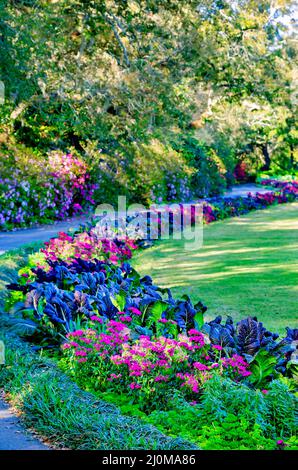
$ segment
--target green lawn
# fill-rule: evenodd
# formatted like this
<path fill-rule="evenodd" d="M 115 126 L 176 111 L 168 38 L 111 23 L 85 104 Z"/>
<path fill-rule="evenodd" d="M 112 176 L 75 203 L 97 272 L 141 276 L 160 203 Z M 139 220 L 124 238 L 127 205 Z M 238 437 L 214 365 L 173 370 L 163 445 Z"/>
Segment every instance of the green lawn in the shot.
<path fill-rule="evenodd" d="M 236 320 L 251 315 L 264 322 L 267 328 L 282 332 L 285 325 L 298 326 L 298 203 L 276 206 L 266 210 L 253 212 L 248 215 L 210 224 L 204 227 L 204 243 L 202 248 L 196 251 L 185 251 L 183 241 L 172 240 L 160 242 L 154 247 L 136 255 L 133 262 L 135 268 L 142 274 L 150 274 L 157 285 L 172 287 L 175 295 L 189 294 L 194 301 L 200 299 L 209 307 L 205 318 L 210 319 L 218 315 L 231 315 Z"/>
<path fill-rule="evenodd" d="M 36 241 L 35 243 L 23 245 L 21 248 L 9 251 L 1 255 L 0 256 L 0 316 L 3 309 L 4 305 L 3 305 L 6 292 L 6 285 L 12 282 L 15 282 L 17 278 L 17 273 L 19 269 L 23 266 L 25 266 L 28 259 L 28 255 L 37 251 L 42 247 L 42 243 Z"/>

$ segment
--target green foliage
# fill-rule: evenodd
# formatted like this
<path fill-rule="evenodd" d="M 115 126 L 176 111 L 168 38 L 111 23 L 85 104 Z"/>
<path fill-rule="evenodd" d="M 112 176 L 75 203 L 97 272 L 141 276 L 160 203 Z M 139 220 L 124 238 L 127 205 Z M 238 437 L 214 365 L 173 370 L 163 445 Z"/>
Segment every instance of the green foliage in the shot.
<path fill-rule="evenodd" d="M 228 155 L 220 154 L 217 149 L 210 145 L 208 145 L 202 140 L 197 140 L 194 136 L 186 134 L 182 138 L 178 139 L 177 136 L 173 143 L 174 147 L 183 155 L 186 161 L 193 170 L 190 176 L 190 182 L 192 191 L 195 196 L 200 197 L 213 196 L 223 191 L 226 187 L 226 177 L 235 165 L 234 160 L 230 160 Z"/>
<path fill-rule="evenodd" d="M 221 424 L 215 423 L 208 426 L 203 426 L 200 441 L 203 449 L 208 450 L 271 450 L 276 449 L 276 444 L 274 440 L 266 438 L 262 433 L 260 426 L 255 423 L 252 427 L 248 421 L 243 418 L 239 419 L 239 417 L 229 413 Z"/>
<path fill-rule="evenodd" d="M 114 202 L 115 194 L 122 194 L 137 202 L 186 199 L 191 188 L 198 196 L 215 194 L 233 181 L 233 171 L 236 161 L 247 158 L 253 173 L 263 165 L 266 152 L 277 169 L 294 168 L 297 163 L 296 105 L 293 87 L 297 47 L 281 18 L 290 11 L 294 1 L 287 0 L 281 4 L 273 16 L 269 1 L 228 2 L 171 0 L 166 2 L 136 1 L 119 2 L 115 1 L 87 2 L 80 0 L 30 2 L 0 1 L 3 54 L 0 63 L 0 78 L 5 86 L 5 103 L 0 106 L 0 156 L 33 154 L 37 162 L 53 149 L 76 152 L 85 158 L 93 179 L 99 186 L 95 194 L 98 202 Z"/>
<path fill-rule="evenodd" d="M 243 385 L 239 385 L 215 375 L 212 379 L 206 382 L 200 401 L 190 404 L 182 397 L 180 392 L 176 390 L 171 391 L 168 398 L 168 409 L 154 411 L 147 415 L 139 410 L 139 405 L 131 403 L 128 395 L 108 392 L 101 395 L 104 399 L 119 406 L 124 414 L 141 417 L 145 421 L 156 426 L 163 432 L 171 436 L 181 436 L 207 450 L 249 450 L 274 449 L 278 447 L 277 441 L 284 439 L 286 449 L 295 449 L 297 445 L 297 399 L 294 394 L 290 393 L 289 388 L 279 380 L 273 381 L 266 394 L 251 389 Z"/>
<path fill-rule="evenodd" d="M 234 414 L 247 420 L 252 423 L 256 423 L 265 429 L 267 425 L 267 412 L 263 394 L 244 385 L 237 384 L 227 379 L 223 379 L 215 375 L 212 379 L 205 384 L 204 391 L 201 403 L 201 416 L 204 423 L 211 424 L 214 419 L 221 422 L 229 414 Z"/>
<path fill-rule="evenodd" d="M 250 364 L 250 371 L 253 373 L 250 377 L 251 382 L 256 386 L 260 387 L 266 383 L 266 380 L 274 374 L 275 367 L 277 363 L 277 359 L 269 352 L 265 350 L 260 350 L 253 358 Z"/>
<path fill-rule="evenodd" d="M 289 386 L 281 380 L 273 380 L 270 385 L 268 394 L 266 394 L 265 399 L 268 410 L 268 414 L 270 422 L 274 429 L 277 436 L 288 437 L 297 432 L 298 426 L 298 398 L 294 393 L 290 393 Z"/>

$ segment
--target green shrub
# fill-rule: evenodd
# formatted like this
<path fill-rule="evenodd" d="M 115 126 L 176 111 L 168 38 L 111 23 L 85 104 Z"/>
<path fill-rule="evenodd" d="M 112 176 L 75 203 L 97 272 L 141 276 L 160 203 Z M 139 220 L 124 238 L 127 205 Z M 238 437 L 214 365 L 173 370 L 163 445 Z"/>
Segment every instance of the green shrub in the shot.
<path fill-rule="evenodd" d="M 243 418 L 249 422 L 258 424 L 265 431 L 268 425 L 267 414 L 267 409 L 264 396 L 260 391 L 252 389 L 245 385 L 238 384 L 230 380 L 215 375 L 212 379 L 206 382 L 200 405 L 200 415 L 203 422 L 211 425 L 214 420 L 221 422 L 230 414 L 233 414 Z"/>
<path fill-rule="evenodd" d="M 179 436 L 192 442 L 207 450 L 237 450 L 267 450 L 279 448 L 292 449 L 297 448 L 297 437 L 295 433 L 297 429 L 297 398 L 289 390 L 287 385 L 275 379 L 266 394 L 235 383 L 230 380 L 214 376 L 205 385 L 200 401 L 189 403 L 184 399 L 180 391 L 176 390 L 169 391 L 167 398 L 168 406 L 166 410 L 156 410 L 147 415 L 139 409 L 138 404 L 132 404 L 128 395 L 109 392 L 103 394 L 99 393 L 98 396 L 120 407 L 122 413 L 131 416 L 137 416 L 146 422 L 155 426 L 162 432 L 173 437 Z M 278 442 L 284 442 L 280 446 Z"/>
<path fill-rule="evenodd" d="M 214 149 L 203 142 L 199 141 L 189 135 L 180 145 L 180 150 L 191 168 L 193 168 L 193 172 L 191 178 L 191 188 L 194 195 L 198 197 L 205 197 L 217 195 L 222 192 L 223 192 L 227 185 L 226 176 L 229 177 L 230 173 L 223 158 Z"/>
<path fill-rule="evenodd" d="M 116 203 L 118 195 L 126 195 L 129 201 L 146 204 L 154 202 L 184 200 L 190 199 L 190 181 L 192 169 L 185 161 L 183 156 L 172 148 L 171 144 L 165 144 L 161 140 L 152 137 L 148 142 L 138 143 L 124 143 L 106 151 L 100 151 L 94 143 L 90 143 L 84 146 L 86 154 L 85 158 L 88 163 L 92 179 L 98 184 L 98 188 L 95 192 L 95 198 L 98 203 Z"/>

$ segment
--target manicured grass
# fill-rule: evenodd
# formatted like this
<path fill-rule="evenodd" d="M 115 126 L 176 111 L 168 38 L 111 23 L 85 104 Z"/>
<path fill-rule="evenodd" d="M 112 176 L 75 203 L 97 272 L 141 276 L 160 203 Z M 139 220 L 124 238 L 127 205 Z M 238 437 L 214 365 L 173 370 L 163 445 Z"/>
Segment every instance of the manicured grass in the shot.
<path fill-rule="evenodd" d="M 22 267 L 26 265 L 29 255 L 37 251 L 44 245 L 40 242 L 37 243 L 34 243 L 25 245 L 21 248 L 9 251 L 1 255 L 0 256 L 0 312 L 4 311 L 3 310 L 3 305 L 4 299 L 6 292 L 5 286 L 10 283 L 16 281 L 18 276 L 18 270 Z"/>
<path fill-rule="evenodd" d="M 208 307 L 206 318 L 211 319 L 218 315 L 230 315 L 237 320 L 249 315 L 256 316 L 270 329 L 283 332 L 285 325 L 298 326 L 298 203 L 293 203 L 274 207 L 261 211 L 256 211 L 244 216 L 213 223 L 204 227 L 204 246 L 196 251 L 185 251 L 184 242 L 179 240 L 162 241 L 152 248 L 142 252 L 135 256 L 133 263 L 135 268 L 143 275 L 148 274 L 152 276 L 155 283 L 164 287 L 172 287 L 175 295 L 189 294 L 194 301 L 201 299 Z"/>

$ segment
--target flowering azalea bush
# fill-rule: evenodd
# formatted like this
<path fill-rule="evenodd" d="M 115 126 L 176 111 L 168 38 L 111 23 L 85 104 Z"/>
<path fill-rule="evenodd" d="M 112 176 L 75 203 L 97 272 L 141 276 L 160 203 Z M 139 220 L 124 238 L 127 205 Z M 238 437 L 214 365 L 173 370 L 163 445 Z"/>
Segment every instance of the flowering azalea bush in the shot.
<path fill-rule="evenodd" d="M 247 165 L 247 163 L 243 161 L 241 161 L 236 164 L 233 175 L 236 180 L 237 181 L 242 182 L 247 181 L 247 180 L 249 177 Z"/>
<path fill-rule="evenodd" d="M 49 158 L 49 161 L 45 163 L 44 173 L 38 172 L 30 175 L 22 174 L 19 170 L 15 170 L 11 176 L 0 179 L 0 229 L 8 230 L 16 227 L 29 226 L 35 223 L 44 223 L 54 220 L 62 220 L 66 217 L 72 215 L 81 214 L 85 208 L 94 204 L 95 202 L 92 197 L 97 186 L 89 183 L 89 177 L 86 166 L 81 160 L 70 155 L 57 155 Z"/>
<path fill-rule="evenodd" d="M 298 191 L 298 181 L 294 180 L 290 181 L 286 181 L 269 178 L 265 178 L 260 180 L 260 184 L 264 186 L 269 186 L 280 189 L 287 192 L 291 192 L 297 195 Z"/>
<path fill-rule="evenodd" d="M 49 169 L 53 177 L 64 183 L 72 195 L 72 210 L 78 212 L 83 210 L 82 205 L 94 205 L 93 193 L 98 186 L 90 183 L 90 177 L 86 163 L 70 154 L 64 154 L 54 153 L 49 156 Z"/>
<path fill-rule="evenodd" d="M 56 219 L 60 219 L 67 215 L 71 206 L 72 199 L 71 194 L 64 182 L 58 180 L 50 176 L 46 182 L 41 183 L 37 179 L 23 180 L 13 177 L 0 180 L 0 229 L 10 229 L 16 227 L 27 226 L 37 222 L 41 223 Z"/>

